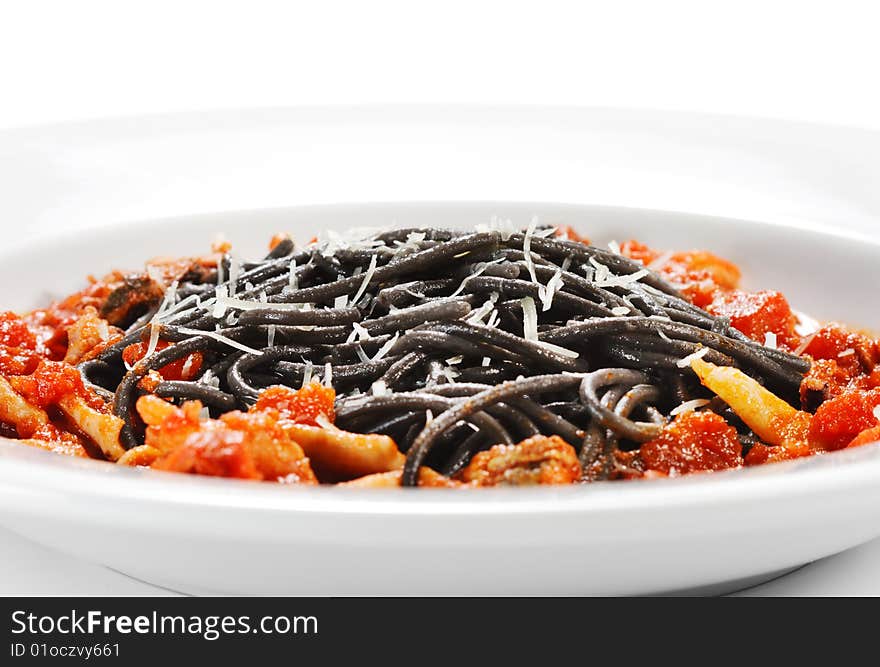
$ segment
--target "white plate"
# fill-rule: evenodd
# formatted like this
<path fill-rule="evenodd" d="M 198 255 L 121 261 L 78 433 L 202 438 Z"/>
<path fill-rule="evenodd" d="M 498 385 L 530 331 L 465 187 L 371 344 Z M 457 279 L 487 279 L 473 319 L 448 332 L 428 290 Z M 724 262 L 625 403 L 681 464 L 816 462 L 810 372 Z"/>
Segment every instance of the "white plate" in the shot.
<path fill-rule="evenodd" d="M 306 489 L 124 469 L 98 462 L 67 459 L 14 444 L 0 443 L 0 503 L 3 524 L 29 537 L 159 585 L 192 592 L 348 594 L 505 594 L 646 593 L 712 586 L 767 575 L 846 549 L 880 534 L 880 445 L 812 459 L 686 479 L 602 484 L 571 488 L 462 491 Z M 24 245 L 0 254 L 7 280 L 0 284 L 0 304 L 18 308 L 32 306 L 41 288 L 57 295 L 77 286 L 80 276 L 118 266 L 134 266 L 150 254 L 199 251 L 221 230 L 244 251 L 255 252 L 274 231 L 286 230 L 303 239 L 318 229 L 371 225 L 471 225 L 497 213 L 525 224 L 534 213 L 546 221 L 573 224 L 599 242 L 632 237 L 667 247 L 706 246 L 741 263 L 750 285 L 784 290 L 795 305 L 818 316 L 878 326 L 875 289 L 880 245 L 861 236 L 811 231 L 794 227 L 645 210 L 533 203 L 427 203 L 351 205 L 228 213 L 131 224 Z"/>

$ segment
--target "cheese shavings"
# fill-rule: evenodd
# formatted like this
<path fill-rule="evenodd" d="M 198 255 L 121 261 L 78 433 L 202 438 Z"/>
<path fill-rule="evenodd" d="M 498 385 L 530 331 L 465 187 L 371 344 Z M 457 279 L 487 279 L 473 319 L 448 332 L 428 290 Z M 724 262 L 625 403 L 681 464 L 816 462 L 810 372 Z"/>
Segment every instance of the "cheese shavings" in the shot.
<path fill-rule="evenodd" d="M 297 267 L 295 258 L 292 258 L 289 265 L 288 284 L 288 289 L 292 292 L 298 290 L 298 277 L 296 271 Z"/>
<path fill-rule="evenodd" d="M 538 296 L 542 303 L 542 313 L 550 310 L 555 293 L 559 291 L 563 288 L 564 284 L 562 277 L 562 273 L 567 271 L 571 264 L 571 257 L 567 256 L 563 262 L 562 266 L 557 268 L 553 275 L 548 282 L 546 286 L 539 287 Z"/>
<path fill-rule="evenodd" d="M 523 244 L 524 261 L 532 282 L 539 285 L 536 275 L 533 259 L 531 253 L 531 240 L 536 228 L 538 220 L 537 217 L 533 217 L 524 235 Z"/>
<path fill-rule="evenodd" d="M 707 347 L 703 347 L 693 353 L 677 361 L 676 362 L 676 366 L 680 368 L 686 368 L 690 366 L 692 362 L 703 358 L 711 349 Z"/>
<path fill-rule="evenodd" d="M 218 285 L 215 290 L 215 297 L 212 315 L 215 319 L 219 319 L 223 317 L 226 311 L 226 302 L 228 295 L 228 289 L 226 285 Z"/>
<path fill-rule="evenodd" d="M 670 416 L 677 416 L 677 415 L 691 412 L 710 403 L 707 399 L 699 398 L 687 401 L 682 403 L 670 412 Z"/>
<path fill-rule="evenodd" d="M 538 341 L 538 317 L 535 303 L 532 297 L 525 297 L 519 301 L 523 312 L 524 328 L 524 338 L 527 340 Z"/>
<path fill-rule="evenodd" d="M 372 360 L 377 361 L 383 358 L 392 349 L 394 345 L 397 341 L 399 337 L 399 332 L 395 332 L 394 336 L 390 339 L 377 351 Z"/>
<path fill-rule="evenodd" d="M 182 333 L 194 336 L 203 336 L 211 338 L 236 349 L 252 354 L 261 355 L 263 351 L 252 348 L 216 332 L 199 330 L 181 327 L 176 330 Z"/>
<path fill-rule="evenodd" d="M 565 357 L 574 359 L 575 358 L 579 358 L 579 353 L 564 347 L 543 341 L 537 341 L 540 345 L 548 350 Z"/>
<path fill-rule="evenodd" d="M 377 260 L 377 255 L 375 254 L 371 256 L 371 259 L 367 271 L 365 272 L 364 279 L 351 301 L 352 304 L 357 304 L 363 294 L 366 290 L 376 270 Z"/>
<path fill-rule="evenodd" d="M 150 334 L 147 348 L 145 353 L 144 358 L 151 356 L 157 348 L 161 326 L 151 322 L 150 327 Z"/>

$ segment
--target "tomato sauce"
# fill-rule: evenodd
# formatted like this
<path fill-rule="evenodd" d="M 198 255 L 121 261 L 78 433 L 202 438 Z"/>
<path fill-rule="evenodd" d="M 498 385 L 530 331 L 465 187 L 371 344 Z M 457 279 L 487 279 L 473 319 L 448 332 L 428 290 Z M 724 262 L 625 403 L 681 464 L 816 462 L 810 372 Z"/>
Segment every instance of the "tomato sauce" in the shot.
<path fill-rule="evenodd" d="M 283 386 L 270 387 L 261 392 L 253 410 L 274 412 L 279 418 L 293 421 L 300 424 L 319 426 L 317 419 L 323 415 L 331 424 L 335 419 L 334 403 L 335 399 L 335 391 L 316 382 L 313 382 L 298 390 L 293 390 Z"/>
<path fill-rule="evenodd" d="M 0 375 L 19 375 L 31 373 L 35 370 L 40 360 L 43 356 L 38 349 L 37 338 L 20 317 L 9 311 L 0 313 Z"/>
<path fill-rule="evenodd" d="M 642 445 L 637 453 L 644 471 L 655 471 L 671 476 L 700 472 L 738 468 L 743 465 L 742 448 L 736 430 L 717 414 L 709 411 L 683 413 L 664 428 L 660 436 Z"/>
<path fill-rule="evenodd" d="M 846 392 L 821 404 L 813 416 L 809 433 L 810 441 L 828 450 L 835 450 L 845 447 L 863 432 L 880 425 L 880 420 L 875 412 L 880 403 L 880 388 L 868 391 L 854 390 Z"/>
<path fill-rule="evenodd" d="M 738 289 L 727 292 L 718 291 L 706 309 L 710 314 L 729 318 L 732 326 L 756 341 L 763 343 L 767 340 L 767 334 L 774 334 L 778 348 L 795 349 L 800 341 L 795 331 L 796 319 L 786 299 L 781 293 L 774 291 L 745 292 Z"/>
<path fill-rule="evenodd" d="M 106 406 L 103 400 L 87 389 L 78 370 L 71 365 L 61 362 L 42 360 L 32 374 L 10 377 L 10 384 L 32 405 L 43 408 L 58 404 L 65 396 L 74 395 L 80 397 L 91 407 L 98 410 L 105 410 Z"/>
<path fill-rule="evenodd" d="M 733 290 L 738 286 L 741 276 L 739 268 L 734 264 L 706 251 L 690 251 L 665 254 L 635 240 L 630 240 L 621 245 L 622 254 L 656 270 L 681 290 L 684 295 L 694 304 L 705 308 L 715 297 L 717 292 Z"/>
<path fill-rule="evenodd" d="M 164 380 L 190 380 L 198 377 L 203 361 L 203 354 L 196 352 L 162 367 L 157 371 Z M 123 351 L 123 359 L 130 368 L 147 355 L 148 343 L 140 342 L 127 346 Z M 155 346 L 157 351 L 169 347 L 172 343 L 160 339 Z"/>

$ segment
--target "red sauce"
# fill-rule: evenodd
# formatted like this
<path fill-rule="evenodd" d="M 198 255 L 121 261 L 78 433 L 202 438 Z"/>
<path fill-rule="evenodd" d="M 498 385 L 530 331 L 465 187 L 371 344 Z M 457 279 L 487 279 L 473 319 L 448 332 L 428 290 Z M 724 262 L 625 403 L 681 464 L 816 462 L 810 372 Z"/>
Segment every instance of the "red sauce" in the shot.
<path fill-rule="evenodd" d="M 556 227 L 556 236 L 567 240 L 579 242 L 586 244 L 590 244 L 589 238 L 580 234 L 570 226 L 566 225 L 560 225 Z"/>
<path fill-rule="evenodd" d="M 642 445 L 638 452 L 645 471 L 656 471 L 672 476 L 705 471 L 714 471 L 741 467 L 743 463 L 741 452 L 742 448 L 735 429 L 717 414 L 707 411 L 686 413 L 676 417 L 657 438 Z"/>
<path fill-rule="evenodd" d="M 684 295 L 696 305 L 706 307 L 714 298 L 717 292 L 733 290 L 738 286 L 741 275 L 736 265 L 709 252 L 693 250 L 684 252 L 672 253 L 655 269 L 679 288 Z M 634 240 L 625 242 L 621 247 L 621 253 L 648 266 L 662 258 L 662 253 Z"/>
<path fill-rule="evenodd" d="M 152 466 L 157 469 L 213 476 L 260 480 L 264 478 L 257 469 L 251 453 L 245 445 L 245 433 L 233 430 L 196 431 L 187 438 L 184 444 L 177 448 L 166 457 Z"/>
<path fill-rule="evenodd" d="M 113 272 L 100 281 L 90 275 L 88 287 L 44 309 L 35 310 L 25 315 L 23 319 L 36 336 L 38 347 L 49 359 L 60 360 L 64 358 L 68 347 L 67 328 L 73 324 L 87 306 L 93 306 L 100 312 L 102 305 L 113 288 L 112 282 L 116 280 L 120 281 L 124 278 L 120 272 Z"/>
<path fill-rule="evenodd" d="M 851 448 L 873 443 L 880 442 L 880 425 L 863 431 L 846 446 Z"/>
<path fill-rule="evenodd" d="M 759 465 L 767 463 L 784 461 L 809 456 L 817 453 L 806 442 L 794 443 L 789 445 L 769 446 L 759 443 L 753 446 L 745 457 L 745 462 L 747 466 Z"/>
<path fill-rule="evenodd" d="M 106 408 L 104 401 L 85 388 L 80 373 L 75 367 L 62 362 L 42 360 L 32 374 L 10 378 L 10 382 L 16 390 L 31 404 L 42 408 L 58 404 L 61 399 L 69 395 L 76 395 L 84 399 L 86 403 L 95 409 L 102 410 Z"/>
<path fill-rule="evenodd" d="M 864 431 L 878 426 L 878 418 L 873 412 L 876 406 L 880 405 L 880 388 L 868 391 L 854 390 L 844 393 L 821 404 L 812 419 L 809 435 L 811 442 L 829 450 L 835 450 L 845 447 Z"/>
<path fill-rule="evenodd" d="M 271 237 L 269 244 L 269 250 L 271 251 L 275 249 L 279 244 L 290 239 L 290 235 L 286 233 L 277 233 Z"/>
<path fill-rule="evenodd" d="M 736 290 L 728 292 L 717 292 L 711 303 L 707 307 L 708 312 L 717 316 L 730 318 L 732 326 L 756 341 L 763 343 L 767 333 L 775 333 L 778 346 L 793 349 L 801 342 L 794 329 L 796 320 L 786 299 L 781 293 L 773 291 L 747 292 Z"/>
<path fill-rule="evenodd" d="M 853 375 L 864 374 L 870 374 L 880 362 L 880 349 L 877 341 L 862 333 L 851 330 L 837 323 L 832 323 L 822 327 L 814 334 L 810 336 L 802 352 L 814 359 L 833 360 L 841 367 Z"/>
<path fill-rule="evenodd" d="M 253 409 L 257 411 L 275 411 L 278 418 L 291 420 L 297 423 L 318 426 L 316 419 L 322 414 L 332 423 L 335 419 L 334 403 L 335 399 L 335 392 L 332 388 L 313 382 L 298 390 L 294 390 L 281 386 L 269 387 L 261 393 Z"/>
<path fill-rule="evenodd" d="M 38 345 L 36 337 L 23 320 L 13 312 L 0 312 L 0 374 L 7 375 L 19 375 L 31 373 L 35 370 L 41 358 L 41 354 L 37 350 Z"/>
<path fill-rule="evenodd" d="M 162 367 L 158 371 L 164 380 L 190 380 L 197 377 L 203 361 L 203 357 L 201 353 L 196 352 Z M 122 358 L 129 366 L 133 366 L 145 356 L 148 348 L 148 343 L 139 342 L 128 346 L 123 351 Z M 156 346 L 157 351 L 168 347 L 172 344 L 167 341 L 159 340 Z"/>

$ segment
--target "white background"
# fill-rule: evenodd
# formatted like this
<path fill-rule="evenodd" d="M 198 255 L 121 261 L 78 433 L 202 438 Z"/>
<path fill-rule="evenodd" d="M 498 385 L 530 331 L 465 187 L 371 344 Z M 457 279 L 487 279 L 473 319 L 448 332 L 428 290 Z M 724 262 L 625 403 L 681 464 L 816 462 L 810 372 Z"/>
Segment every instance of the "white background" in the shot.
<path fill-rule="evenodd" d="M 0 128 L 119 115 L 224 108 L 372 102 L 561 104 L 642 107 L 754 115 L 880 128 L 880 43 L 877 18 L 870 2 L 632 2 L 437 2 L 190 2 L 157 0 L 141 3 L 100 0 L 0 2 Z M 0 593 L 150 593 L 153 589 L 96 567 L 68 560 L 0 531 Z M 761 590 L 773 593 L 880 593 L 880 542 L 802 570 Z"/>
<path fill-rule="evenodd" d="M 760 115 L 877 127 L 880 123 L 878 22 L 871 2 L 742 0 L 734 1 L 592 2 L 445 0 L 441 2 L 309 2 L 152 0 L 140 3 L 106 0 L 0 2 L 0 127 L 122 114 L 229 107 L 330 103 L 408 102 L 464 102 L 630 106 Z"/>

